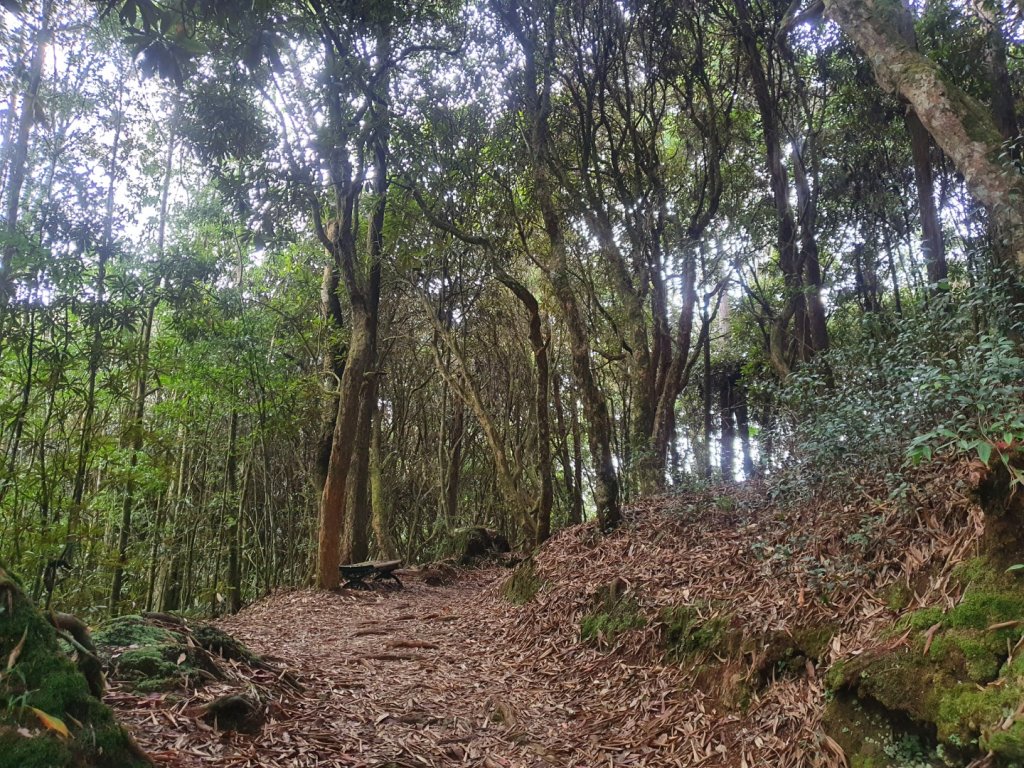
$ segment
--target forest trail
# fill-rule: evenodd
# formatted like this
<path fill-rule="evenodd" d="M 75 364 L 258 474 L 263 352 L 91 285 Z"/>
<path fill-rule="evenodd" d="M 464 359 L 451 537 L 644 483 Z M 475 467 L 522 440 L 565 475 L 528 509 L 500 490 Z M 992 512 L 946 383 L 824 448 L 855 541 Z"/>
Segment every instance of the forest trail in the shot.
<path fill-rule="evenodd" d="M 275 593 L 218 624 L 302 683 L 302 692 L 281 682 L 279 671 L 240 669 L 242 680 L 265 705 L 269 718 L 257 735 L 215 731 L 200 718 L 200 705 L 226 693 L 226 684 L 211 683 L 185 694 L 137 694 L 121 683 L 107 698 L 158 764 L 183 768 L 263 766 L 389 768 L 432 766 L 603 768 L 691 766 L 706 768 L 837 768 L 846 764 L 842 747 L 822 730 L 827 701 L 826 678 L 842 661 L 894 650 L 889 631 L 899 615 L 928 606 L 957 604 L 958 590 L 950 570 L 971 555 L 983 530 L 978 506 L 952 490 L 970 481 L 970 465 L 957 465 L 919 485 L 909 505 L 893 500 L 878 503 L 867 527 L 859 506 L 840 499 L 818 499 L 784 516 L 755 489 L 725 498 L 710 492 L 652 499 L 630 509 L 618 531 L 602 536 L 592 523 L 563 530 L 515 571 L 495 567 L 460 571 L 454 583 L 437 587 L 407 576 L 406 588 L 326 593 L 304 590 Z"/>
<path fill-rule="evenodd" d="M 607 657 L 590 650 L 590 665 L 566 664 L 562 652 L 532 658 L 508 639 L 515 617 L 493 587 L 509 575 L 505 569 L 464 572 L 457 583 L 435 588 L 413 580 L 401 591 L 321 593 L 302 591 L 279 593 L 220 623 L 223 628 L 296 675 L 306 691 L 288 693 L 271 706 L 271 719 L 258 736 L 219 734 L 188 714 L 189 707 L 122 710 L 142 745 L 165 766 L 433 766 L 464 765 L 497 767 L 592 764 L 581 752 L 610 750 L 628 759 L 628 740 L 601 725 L 610 713 L 600 711 L 600 667 L 607 666 Z"/>

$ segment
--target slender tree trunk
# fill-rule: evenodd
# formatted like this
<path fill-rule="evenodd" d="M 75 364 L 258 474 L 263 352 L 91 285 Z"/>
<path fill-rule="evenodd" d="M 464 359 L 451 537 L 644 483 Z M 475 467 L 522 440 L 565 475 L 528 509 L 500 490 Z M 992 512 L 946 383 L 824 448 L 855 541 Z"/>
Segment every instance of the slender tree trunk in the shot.
<path fill-rule="evenodd" d="M 53 0 L 42 0 L 38 31 L 32 45 L 32 57 L 29 66 L 15 141 L 9 164 L 9 174 L 6 187 L 7 198 L 5 209 L 4 235 L 7 240 L 0 249 L 0 351 L 5 343 L 6 323 L 9 306 L 14 297 L 15 288 L 11 271 L 14 258 L 18 250 L 16 239 L 17 234 L 22 190 L 28 171 L 29 141 L 32 127 L 35 123 L 39 107 L 39 91 L 42 80 L 46 50 L 51 38 L 51 17 L 53 9 Z"/>
<path fill-rule="evenodd" d="M 228 549 L 227 595 L 228 611 L 233 614 L 237 613 L 242 607 L 240 548 L 240 519 L 243 509 L 242 501 L 238 496 L 238 454 L 237 450 L 238 418 L 237 409 L 232 409 L 229 428 L 229 440 L 225 471 L 227 496 L 231 502 L 231 515 L 226 534 Z"/>
<path fill-rule="evenodd" d="M 465 406 L 462 400 L 456 397 L 453 403 L 453 419 L 448 440 L 450 447 L 447 452 L 447 459 L 444 474 L 444 514 L 449 525 L 453 525 L 457 519 L 459 503 L 461 468 L 462 469 L 465 426 Z"/>
<path fill-rule="evenodd" d="M 96 404 L 96 383 L 103 353 L 103 318 L 106 308 L 106 273 L 107 263 L 113 250 L 113 222 L 117 172 L 124 114 L 123 109 L 124 80 L 118 83 L 118 103 L 116 108 L 114 133 L 108 164 L 108 184 L 102 241 L 99 249 L 95 290 L 96 294 L 91 322 L 92 328 L 85 404 L 79 441 L 79 449 L 68 522 L 67 535 L 70 540 L 74 537 L 82 508 L 88 466 L 92 445 Z"/>
<path fill-rule="evenodd" d="M 149 360 L 151 338 L 157 303 L 156 299 L 150 299 L 141 334 L 135 397 L 133 408 L 133 420 L 130 426 L 131 436 L 131 456 L 129 462 L 129 473 L 123 501 L 118 547 L 118 557 L 112 581 L 109 610 L 112 616 L 117 614 L 121 597 L 124 570 L 131 531 L 131 517 L 135 502 L 135 473 L 143 446 L 143 431 L 146 399 L 148 394 Z M 176 141 L 175 131 L 172 127 L 168 140 L 161 191 L 157 239 L 157 252 L 158 262 L 162 263 L 164 256 L 169 192 L 173 169 L 173 159 Z"/>
<path fill-rule="evenodd" d="M 526 309 L 529 317 L 529 338 L 534 357 L 536 380 L 534 408 L 537 425 L 537 464 L 541 485 L 535 524 L 535 544 L 541 544 L 551 535 L 551 512 L 553 504 L 553 490 L 549 404 L 549 381 L 550 377 L 548 351 L 548 341 L 544 335 L 539 303 L 534 295 L 523 284 L 502 273 L 498 278 L 520 301 Z"/>
<path fill-rule="evenodd" d="M 560 377 L 557 373 L 551 377 L 552 393 L 556 416 L 556 421 L 559 437 L 559 454 L 566 494 L 568 524 L 573 525 L 582 522 L 582 500 L 581 491 L 575 485 L 573 464 L 569 452 L 569 444 L 570 438 L 565 417 L 565 410 L 560 389 Z"/>
<path fill-rule="evenodd" d="M 777 94 L 773 92 L 773 83 L 768 76 L 758 38 L 750 14 L 749 0 L 734 0 L 738 21 L 736 29 L 750 76 L 762 126 L 766 164 L 776 215 L 776 228 L 779 263 L 786 289 L 785 308 L 774 320 L 769 340 L 769 359 L 780 379 L 787 376 L 796 362 L 805 361 L 817 351 L 827 348 L 827 330 L 820 295 L 821 275 L 813 229 L 814 217 L 812 196 L 799 151 L 794 151 L 794 162 L 799 220 L 794 214 L 790 200 L 791 188 L 784 158 L 783 134 Z M 798 248 L 798 223 L 801 248 Z"/>
<path fill-rule="evenodd" d="M 615 528 L 621 519 L 618 479 L 613 458 L 611 418 L 607 400 L 597 381 L 592 364 L 589 334 L 572 285 L 562 222 L 555 202 L 554 185 L 551 177 L 552 145 L 548 124 L 551 107 L 554 27 L 556 6 L 550 4 L 539 9 L 542 16 L 536 23 L 524 17 L 524 9 L 515 4 L 507 6 L 495 0 L 491 5 L 508 30 L 516 39 L 524 54 L 524 109 L 529 124 L 527 140 L 531 156 L 533 192 L 541 212 L 548 241 L 548 257 L 543 267 L 559 305 L 568 330 L 574 374 L 578 383 L 589 428 L 588 433 L 595 478 L 595 502 L 599 524 L 604 531 Z M 537 44 L 540 34 L 552 44 Z"/>
<path fill-rule="evenodd" d="M 398 557 L 398 552 L 391 529 L 392 522 L 385 495 L 382 473 L 381 440 L 381 414 L 378 408 L 373 418 L 370 452 L 370 496 L 372 511 L 372 525 L 378 551 L 384 560 L 390 560 Z"/>
<path fill-rule="evenodd" d="M 684 264 L 683 283 L 683 298 L 677 325 L 675 347 L 658 403 L 654 427 L 654 445 L 656 466 L 661 478 L 665 477 L 670 443 L 675 439 L 675 409 L 678 398 L 688 382 L 693 362 L 690 358 L 690 350 L 692 342 L 693 321 L 697 298 L 696 283 L 696 244 L 687 250 Z"/>
<path fill-rule="evenodd" d="M 936 286 L 947 277 L 948 271 L 940 220 L 934 198 L 934 186 L 930 153 L 931 138 L 916 114 L 910 108 L 905 119 L 911 145 L 919 212 L 922 226 L 922 250 L 925 260 L 929 284 Z"/>
<path fill-rule="evenodd" d="M 735 465 L 734 446 L 736 431 L 735 427 L 734 388 L 735 382 L 731 370 L 723 370 L 719 384 L 719 399 L 721 428 L 720 463 L 722 478 L 723 482 L 730 484 L 735 482 L 734 463 Z"/>
<path fill-rule="evenodd" d="M 744 480 L 752 479 L 755 470 L 752 455 L 749 421 L 749 413 L 746 387 L 741 383 L 734 389 L 735 401 L 735 411 L 737 430 L 740 437 L 742 449 L 742 463 Z"/>
<path fill-rule="evenodd" d="M 712 447 L 712 374 L 711 355 L 710 332 L 704 336 L 703 357 L 702 405 L 704 446 L 702 456 L 702 474 L 705 480 L 710 480 L 712 473 L 711 461 Z M 706 299 L 702 311 L 702 326 L 710 329 L 710 315 L 707 304 L 710 300 Z"/>

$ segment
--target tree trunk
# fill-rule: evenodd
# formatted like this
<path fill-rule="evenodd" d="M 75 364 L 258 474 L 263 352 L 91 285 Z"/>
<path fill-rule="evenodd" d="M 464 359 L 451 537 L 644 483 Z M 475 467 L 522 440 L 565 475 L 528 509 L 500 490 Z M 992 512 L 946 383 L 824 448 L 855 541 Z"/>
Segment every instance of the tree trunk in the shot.
<path fill-rule="evenodd" d="M 103 317 L 106 306 L 106 266 L 113 249 L 113 221 L 118 160 L 124 116 L 122 106 L 124 91 L 124 80 L 118 83 L 119 90 L 114 132 L 108 164 L 108 186 L 102 239 L 99 250 L 93 314 L 91 318 L 92 334 L 89 357 L 85 405 L 79 443 L 78 458 L 74 480 L 67 532 L 68 539 L 73 538 L 82 508 L 87 469 L 92 446 L 96 400 L 96 383 L 103 352 Z"/>
<path fill-rule="evenodd" d="M 348 493 L 349 473 L 353 460 L 359 416 L 361 410 L 360 393 L 365 375 L 369 368 L 372 353 L 369 324 L 370 319 L 364 309 L 353 307 L 351 331 L 345 368 L 339 388 L 338 406 L 326 479 L 321 496 L 318 541 L 318 565 L 317 586 L 326 589 L 338 587 L 340 574 L 338 568 L 341 563 L 341 539 Z"/>
<path fill-rule="evenodd" d="M 563 479 L 566 492 L 568 524 L 573 525 L 582 522 L 582 490 L 576 486 L 575 479 L 574 466 L 569 451 L 569 444 L 570 436 L 565 417 L 565 410 L 560 389 L 560 376 L 557 372 L 551 379 L 553 401 L 555 406 L 557 428 L 559 433 L 559 456 L 562 467 Z"/>
<path fill-rule="evenodd" d="M 333 257 L 339 275 L 345 286 L 351 309 L 351 330 L 345 369 L 339 387 L 338 406 L 319 510 L 317 586 L 326 590 L 338 587 L 343 525 L 350 494 L 350 471 L 354 463 L 368 473 L 369 424 L 362 430 L 365 440 L 357 440 L 360 417 L 368 406 L 370 418 L 375 404 L 365 402 L 366 397 L 376 398 L 376 385 L 366 377 L 377 377 L 377 343 L 385 219 L 388 197 L 388 168 L 390 129 L 390 113 L 385 95 L 390 91 L 391 37 L 386 25 L 376 30 L 375 55 L 379 67 L 372 94 L 367 94 L 366 128 L 360 150 L 371 158 L 373 203 L 366 231 L 365 259 L 367 275 L 359 275 L 356 236 L 361 227 L 356 213 L 364 179 L 354 178 L 349 141 L 344 141 L 331 152 L 330 162 L 336 219 L 325 229 L 321 222 L 319 209 L 314 206 L 314 217 L 319 237 Z M 330 122 L 339 137 L 348 139 L 348 125 L 338 100 L 330 101 Z M 347 533 L 356 544 L 369 534 L 362 530 Z M 361 453 L 359 460 L 353 461 L 357 447 Z M 328 56 L 342 55 L 331 48 Z M 356 479 L 365 484 L 366 476 Z"/>
<path fill-rule="evenodd" d="M 131 426 L 131 456 L 129 462 L 129 474 L 123 501 L 118 548 L 118 557 L 112 581 L 110 601 L 110 614 L 116 615 L 121 597 L 124 567 L 127 561 L 127 551 L 131 528 L 131 517 L 135 502 L 135 486 L 134 475 L 143 446 L 143 432 L 146 400 L 148 393 L 149 361 L 150 346 L 157 301 L 151 298 L 148 306 L 141 336 L 133 418 Z M 157 238 L 157 262 L 162 263 L 164 256 L 168 205 L 170 184 L 173 171 L 173 156 L 177 135 L 172 127 L 168 140 L 161 191 Z"/>
<path fill-rule="evenodd" d="M 233 409 L 231 413 L 229 432 L 229 442 L 226 465 L 226 475 L 227 495 L 232 504 L 230 521 L 226 533 L 228 549 L 227 598 L 229 613 L 234 614 L 242 609 L 240 550 L 240 520 L 243 510 L 243 500 L 238 497 L 237 437 L 238 427 L 238 409 Z"/>
<path fill-rule="evenodd" d="M 947 277 L 948 271 L 940 220 L 934 198 L 934 186 L 930 153 L 931 138 L 914 111 L 909 109 L 905 120 L 911 144 L 915 182 L 922 228 L 922 250 L 926 265 L 929 284 L 936 286 Z"/>
<path fill-rule="evenodd" d="M 7 311 L 14 296 L 15 286 L 11 272 L 14 257 L 18 250 L 16 240 L 22 189 L 28 173 L 29 140 L 32 126 L 36 123 L 39 109 L 39 91 L 42 79 L 46 49 L 51 37 L 51 17 L 53 9 L 53 0 L 42 0 L 38 31 L 33 42 L 32 57 L 27 74 L 26 83 L 14 146 L 12 150 L 6 192 L 5 221 L 4 234 L 7 240 L 0 251 L 0 350 L 4 346 Z"/>
<path fill-rule="evenodd" d="M 702 408 L 703 438 L 702 475 L 705 480 L 710 480 L 712 473 L 711 463 L 712 445 L 712 378 L 710 332 L 704 336 L 703 355 Z M 702 312 L 702 327 L 709 328 L 711 320 L 708 305 L 709 298 L 706 298 Z"/>
<path fill-rule="evenodd" d="M 376 374 L 369 371 L 364 377 L 359 395 L 359 413 L 353 449 L 354 457 L 349 471 L 348 496 L 346 503 L 345 523 L 342 531 L 340 556 L 342 563 L 357 563 L 367 560 L 369 549 L 369 530 L 371 519 L 371 512 L 369 504 L 370 446 L 372 438 L 373 422 L 376 416 Z"/>
<path fill-rule="evenodd" d="M 397 559 L 398 551 L 392 534 L 390 513 L 385 496 L 382 474 L 381 441 L 381 412 L 377 408 L 373 420 L 370 451 L 370 500 L 372 511 L 372 526 L 378 552 L 384 560 Z"/>
<path fill-rule="evenodd" d="M 987 210 L 994 227 L 999 259 L 1024 269 L 1024 215 L 1018 202 L 1024 195 L 1024 181 L 1016 174 L 1008 172 L 999 158 L 1003 139 L 995 122 L 986 108 L 955 85 L 944 78 L 938 65 L 906 44 L 899 34 L 899 15 L 902 11 L 900 0 L 825 0 L 826 12 L 853 40 L 866 56 L 880 85 L 886 90 L 897 93 L 909 102 L 924 126 L 963 177 L 972 194 Z"/>
<path fill-rule="evenodd" d="M 542 17 L 535 20 L 526 19 L 517 4 L 506 6 L 494 0 L 492 7 L 521 47 L 524 55 L 524 108 L 527 121 L 527 139 L 531 165 L 534 196 L 540 208 L 548 241 L 548 258 L 542 266 L 552 287 L 567 326 L 574 372 L 580 391 L 589 428 L 588 434 L 595 477 L 595 502 L 599 524 L 604 531 L 614 529 L 621 520 L 618 479 L 613 458 L 611 417 L 607 401 L 597 382 L 592 365 L 589 334 L 572 286 L 562 222 L 556 205 L 551 175 L 552 145 L 548 122 L 550 112 L 554 45 L 537 45 L 540 33 L 549 41 L 554 41 L 555 6 L 551 4 L 539 9 Z"/>
<path fill-rule="evenodd" d="M 734 446 L 736 434 L 736 397 L 735 392 L 738 373 L 732 366 L 728 366 L 720 373 L 719 392 L 720 418 L 721 426 L 720 465 L 723 482 L 731 484 L 735 482 L 735 455 Z"/>
<path fill-rule="evenodd" d="M 500 274 L 497 279 L 510 290 L 525 307 L 529 316 L 529 338 L 534 357 L 537 378 L 535 389 L 534 407 L 537 426 L 537 464 L 541 485 L 535 524 L 535 543 L 540 545 L 551 535 L 551 513 L 553 502 L 553 490 L 549 404 L 549 375 L 548 342 L 544 334 L 539 304 L 536 298 L 523 284 L 504 274 Z"/>
<path fill-rule="evenodd" d="M 696 244 L 689 248 L 685 257 L 683 279 L 683 296 L 678 321 L 674 352 L 658 402 L 654 426 L 654 446 L 656 470 L 663 479 L 666 473 L 669 447 L 675 436 L 675 408 L 677 400 L 688 382 L 695 358 L 691 359 L 690 349 L 692 342 L 693 319 L 697 301 L 696 280 Z"/>

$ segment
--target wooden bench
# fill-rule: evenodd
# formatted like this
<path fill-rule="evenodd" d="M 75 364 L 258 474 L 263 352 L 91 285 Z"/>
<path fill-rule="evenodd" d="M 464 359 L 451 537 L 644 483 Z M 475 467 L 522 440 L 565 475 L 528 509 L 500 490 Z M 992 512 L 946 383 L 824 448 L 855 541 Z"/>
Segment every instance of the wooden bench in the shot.
<path fill-rule="evenodd" d="M 379 581 L 390 580 L 396 583 L 399 589 L 403 587 L 402 583 L 394 572 L 402 565 L 402 560 L 393 560 L 391 561 L 369 561 L 338 566 L 341 576 L 345 581 L 343 588 L 368 590 L 373 587 L 366 580 Z"/>

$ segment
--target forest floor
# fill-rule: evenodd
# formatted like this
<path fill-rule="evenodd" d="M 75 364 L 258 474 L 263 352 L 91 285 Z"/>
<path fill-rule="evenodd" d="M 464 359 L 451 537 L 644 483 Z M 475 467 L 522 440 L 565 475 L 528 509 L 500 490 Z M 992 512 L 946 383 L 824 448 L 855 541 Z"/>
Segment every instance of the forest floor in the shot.
<path fill-rule="evenodd" d="M 828 666 L 872 647 L 901 612 L 925 605 L 952 604 L 949 570 L 972 553 L 981 533 L 980 512 L 963 492 L 969 470 L 959 468 L 916 486 L 909 499 L 879 500 L 864 488 L 863 499 L 817 500 L 803 511 L 780 514 L 760 491 L 655 498 L 631 509 L 621 530 L 602 537 L 591 524 L 564 530 L 540 550 L 529 573 L 539 591 L 522 606 L 505 599 L 510 570 L 496 567 L 463 571 L 452 585 L 433 586 L 411 577 L 404 590 L 326 593 L 305 590 L 279 592 L 218 624 L 294 675 L 303 690 L 281 684 L 267 671 L 251 685 L 268 707 L 269 720 L 257 735 L 218 732 L 195 716 L 197 702 L 218 690 L 186 696 L 136 695 L 115 684 L 109 700 L 158 764 L 172 766 L 360 766 L 608 767 L 629 766 L 844 766 L 840 747 L 820 731 Z M 717 631 L 717 647 L 697 648 L 688 629 L 690 648 L 683 657 L 665 650 L 679 605 Z M 581 637 L 581 627 L 611 582 L 637 612 L 623 624 Z M 817 650 L 793 638 L 819 637 Z M 732 636 L 758 639 L 758 643 L 732 642 Z"/>

